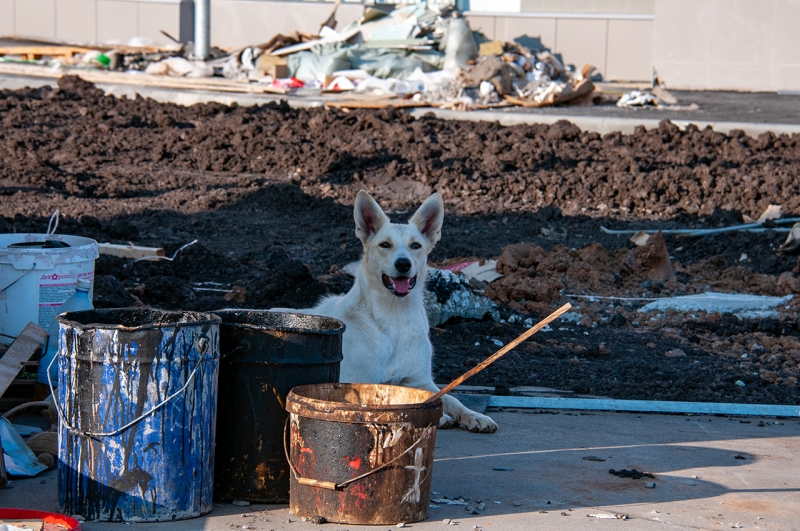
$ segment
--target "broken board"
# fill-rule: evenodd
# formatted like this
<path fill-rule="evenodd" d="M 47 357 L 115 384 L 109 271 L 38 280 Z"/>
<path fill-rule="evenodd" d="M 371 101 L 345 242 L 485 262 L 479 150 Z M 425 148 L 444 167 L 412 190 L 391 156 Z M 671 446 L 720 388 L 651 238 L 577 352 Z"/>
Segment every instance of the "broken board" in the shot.
<path fill-rule="evenodd" d="M 151 257 L 164 257 L 165 253 L 163 248 L 145 247 L 130 245 L 113 244 L 107 243 L 99 244 L 99 254 L 125 258 L 139 259 Z"/>
<path fill-rule="evenodd" d="M 36 350 L 42 343 L 48 335 L 46 330 L 34 323 L 30 322 L 23 329 L 0 360 L 0 396 L 3 395 Z"/>
<path fill-rule="evenodd" d="M 422 107 L 429 107 L 430 103 L 416 102 L 411 100 L 399 99 L 390 99 L 370 100 L 350 100 L 326 102 L 326 106 L 339 108 L 356 109 L 381 109 L 387 107 L 403 108 Z"/>
<path fill-rule="evenodd" d="M 66 46 L 50 45 L 48 46 L 12 46 L 0 47 L 0 56 L 18 56 L 24 60 L 38 60 L 45 56 L 52 57 L 62 57 L 70 60 L 76 55 L 80 55 L 94 50 L 90 48 L 71 46 Z"/>

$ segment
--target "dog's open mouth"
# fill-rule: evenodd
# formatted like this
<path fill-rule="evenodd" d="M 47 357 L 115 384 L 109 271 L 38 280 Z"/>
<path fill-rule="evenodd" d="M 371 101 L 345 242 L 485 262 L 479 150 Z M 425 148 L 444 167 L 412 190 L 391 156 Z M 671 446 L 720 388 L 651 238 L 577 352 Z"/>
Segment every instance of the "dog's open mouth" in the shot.
<path fill-rule="evenodd" d="M 396 295 L 400 297 L 406 296 L 415 286 L 417 277 L 407 277 L 403 276 L 392 278 L 384 274 L 382 278 L 385 287 L 390 290 Z"/>

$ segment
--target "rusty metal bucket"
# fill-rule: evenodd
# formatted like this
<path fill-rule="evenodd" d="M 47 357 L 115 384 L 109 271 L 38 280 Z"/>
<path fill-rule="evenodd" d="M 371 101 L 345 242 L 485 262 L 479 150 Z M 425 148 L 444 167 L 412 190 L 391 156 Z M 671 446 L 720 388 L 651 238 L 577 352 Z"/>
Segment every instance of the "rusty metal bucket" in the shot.
<path fill-rule="evenodd" d="M 296 387 L 288 394 L 286 409 L 290 413 L 287 458 L 291 466 L 290 507 L 295 515 L 303 517 L 321 516 L 331 522 L 376 525 L 389 525 L 421 521 L 427 517 L 430 496 L 436 429 L 442 413 L 442 400 L 422 403 L 434 393 L 413 388 L 370 384 L 320 384 Z"/>

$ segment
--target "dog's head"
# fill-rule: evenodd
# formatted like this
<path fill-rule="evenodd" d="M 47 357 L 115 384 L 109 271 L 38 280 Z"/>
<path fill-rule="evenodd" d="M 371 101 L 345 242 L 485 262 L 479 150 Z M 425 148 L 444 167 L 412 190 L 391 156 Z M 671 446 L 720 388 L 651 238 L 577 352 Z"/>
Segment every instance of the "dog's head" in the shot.
<path fill-rule="evenodd" d="M 440 238 L 444 211 L 441 195 L 437 193 L 430 196 L 420 207 L 407 224 L 391 223 L 380 207 L 363 189 L 358 194 L 355 204 L 354 214 L 356 225 L 356 234 L 364 246 L 364 264 L 370 284 L 377 288 L 381 285 L 391 293 L 398 297 L 405 297 L 415 288 L 418 279 L 424 282 L 426 272 L 427 256 Z"/>

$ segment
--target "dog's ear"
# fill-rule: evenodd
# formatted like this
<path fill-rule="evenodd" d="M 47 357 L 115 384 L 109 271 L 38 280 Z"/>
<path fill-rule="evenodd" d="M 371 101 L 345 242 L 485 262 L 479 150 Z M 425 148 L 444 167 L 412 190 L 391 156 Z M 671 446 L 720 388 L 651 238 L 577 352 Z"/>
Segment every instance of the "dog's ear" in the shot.
<path fill-rule="evenodd" d="M 431 249 L 440 239 L 444 213 L 444 209 L 442 197 L 439 193 L 434 193 L 421 205 L 409 222 L 417 227 L 422 234 L 429 240 Z"/>
<path fill-rule="evenodd" d="M 385 223 L 389 221 L 387 217 L 379 206 L 366 191 L 360 190 L 355 201 L 354 215 L 356 226 L 356 235 L 364 244 L 369 238 L 377 233 Z"/>

